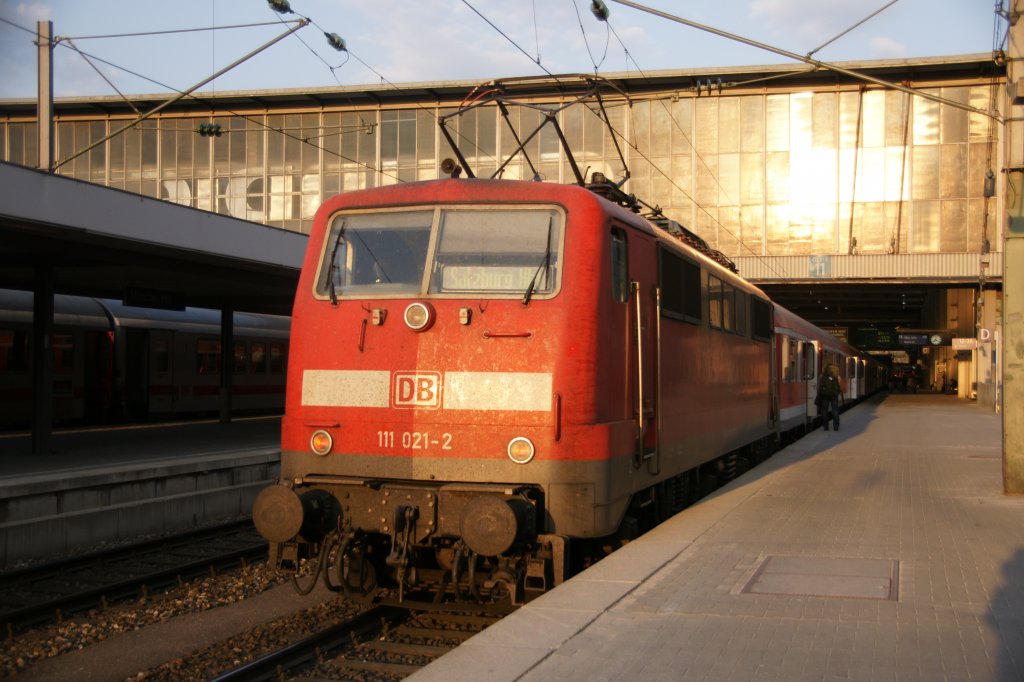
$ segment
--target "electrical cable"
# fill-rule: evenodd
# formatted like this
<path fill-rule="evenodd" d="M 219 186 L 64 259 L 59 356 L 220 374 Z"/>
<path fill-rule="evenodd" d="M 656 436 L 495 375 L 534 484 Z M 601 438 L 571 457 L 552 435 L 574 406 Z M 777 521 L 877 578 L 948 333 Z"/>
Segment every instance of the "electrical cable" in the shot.
<path fill-rule="evenodd" d="M 735 234 L 690 195 L 675 183 L 662 169 L 658 167 L 635 146 L 627 141 L 632 146 L 642 155 L 652 167 L 669 180 L 696 207 L 702 211 L 717 225 L 773 272 L 781 278 L 783 277 L 773 266 L 766 261 L 764 255 L 756 253 Z M 662 98 L 654 98 L 664 108 L 669 119 L 686 141 L 693 153 L 713 179 L 721 192 L 727 194 L 717 175 L 696 148 L 689 136 L 681 127 L 670 109 Z M 611 21 L 606 21 L 624 51 L 628 56 L 628 50 L 621 39 L 611 26 Z M 644 80 L 649 80 L 635 59 L 633 61 Z M 743 226 L 742 210 L 739 216 L 741 230 Z M 779 78 L 793 74 L 781 74 Z M 762 236 L 762 245 L 766 237 Z M 737 205 L 740 205 L 737 197 Z"/>
<path fill-rule="evenodd" d="M 885 5 L 840 33 L 834 37 L 810 51 L 806 56 L 809 57 L 835 41 L 849 33 L 876 16 L 897 2 L 899 0 L 892 0 Z"/>
<path fill-rule="evenodd" d="M 625 144 L 635 151 L 655 170 L 667 180 L 699 209 L 727 233 L 736 240 L 737 244 L 743 247 L 759 260 L 770 270 L 781 279 L 785 279 L 784 275 L 777 270 L 761 255 L 756 253 L 717 219 L 708 209 L 701 205 L 682 187 L 676 181 L 657 165 L 633 142 L 628 139 L 619 131 L 608 123 L 609 130 L 622 139 Z M 597 114 L 587 107 L 591 112 Z"/>
<path fill-rule="evenodd" d="M 59 36 L 55 38 L 55 42 L 69 39 L 81 41 L 83 40 L 116 38 L 150 36 L 155 35 L 165 35 L 181 33 L 200 32 L 266 26 L 274 26 L 278 22 L 259 22 L 261 23 L 242 24 L 219 26 L 203 27 L 187 29 L 176 29 L 157 31 L 125 33 L 121 34 L 92 35 L 88 36 Z M 289 20 L 282 23 L 295 23 L 296 20 Z"/>
<path fill-rule="evenodd" d="M 190 93 L 187 97 L 210 108 L 212 114 L 222 110 L 230 115 L 250 122 L 272 132 L 276 132 L 295 140 L 309 145 L 368 170 L 390 176 L 397 181 L 401 181 L 398 177 L 387 172 L 383 168 L 379 169 L 319 145 L 314 144 L 306 139 L 288 133 L 283 129 L 276 128 L 248 115 L 242 114 L 229 109 L 219 109 L 203 98 Z M 119 65 L 76 48 L 77 52 L 94 60 L 112 67 L 176 93 L 181 94 L 180 90 L 161 82 L 138 73 Z"/>
<path fill-rule="evenodd" d="M 138 115 L 142 113 L 102 72 L 85 54 L 80 51 L 70 38 L 64 38 L 63 43 L 80 55 L 91 68 L 111 87 L 132 110 Z"/>
<path fill-rule="evenodd" d="M 600 63 L 595 60 L 588 41 L 576 0 L 571 0 L 574 9 L 576 14 L 583 39 L 588 55 L 594 67 L 594 74 L 598 72 L 600 67 L 604 62 L 607 56 L 610 39 L 610 31 L 607 26 L 607 21 L 603 22 L 606 24 L 606 42 L 603 54 Z"/>
<path fill-rule="evenodd" d="M 326 65 L 340 87 L 341 83 L 334 71 L 340 68 L 348 62 L 348 57 L 351 57 L 378 76 L 382 83 L 385 83 L 395 90 L 401 92 L 401 89 L 346 46 L 343 50 L 346 54 L 346 61 L 333 68 L 318 52 L 296 34 L 304 46 Z M 459 137 L 474 147 L 478 153 L 488 156 L 492 162 L 498 163 L 495 158 L 479 147 L 476 143 L 465 136 L 462 132 L 458 131 Z M 304 16 L 290 9 L 291 13 L 304 19 L 327 35 L 327 31 L 310 17 Z M 418 102 L 414 104 L 420 109 L 429 113 L 439 123 L 439 116 L 432 110 Z M 345 93 L 351 107 L 356 108 L 350 97 Z M 392 175 L 399 182 L 406 182 L 396 177 Z"/>
<path fill-rule="evenodd" d="M 509 42 L 524 55 L 539 66 L 547 75 L 557 80 L 557 77 L 545 67 L 544 67 L 539 58 L 539 50 L 537 59 L 535 59 L 497 26 L 466 0 L 461 1 Z"/>
<path fill-rule="evenodd" d="M 39 37 L 37 31 L 32 29 L 27 28 L 9 20 L 0 17 L 0 22 L 4 23 L 30 34 L 35 37 Z"/>

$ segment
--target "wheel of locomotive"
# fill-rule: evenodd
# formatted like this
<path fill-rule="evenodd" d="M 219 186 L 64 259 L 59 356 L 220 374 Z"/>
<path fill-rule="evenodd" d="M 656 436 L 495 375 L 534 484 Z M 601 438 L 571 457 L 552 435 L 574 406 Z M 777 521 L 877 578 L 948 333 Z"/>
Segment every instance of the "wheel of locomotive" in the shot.
<path fill-rule="evenodd" d="M 491 578 L 490 596 L 492 601 L 499 604 L 505 604 L 510 605 L 514 604 L 517 591 L 517 586 L 515 576 L 508 569 L 501 568 L 494 572 Z"/>

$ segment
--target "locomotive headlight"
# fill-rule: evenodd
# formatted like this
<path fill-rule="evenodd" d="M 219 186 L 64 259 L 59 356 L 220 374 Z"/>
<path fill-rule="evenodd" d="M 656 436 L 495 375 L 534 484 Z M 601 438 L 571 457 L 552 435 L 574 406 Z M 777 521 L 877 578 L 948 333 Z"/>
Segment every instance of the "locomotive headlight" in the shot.
<path fill-rule="evenodd" d="M 330 434 L 326 431 L 322 430 L 318 430 L 312 434 L 310 441 L 310 445 L 313 452 L 320 456 L 324 456 L 330 453 L 333 445 L 333 440 Z"/>
<path fill-rule="evenodd" d="M 421 302 L 415 302 L 408 305 L 404 313 L 404 319 L 408 327 L 412 330 L 418 332 L 425 331 L 433 324 L 435 316 L 433 308 L 429 304 Z"/>
<path fill-rule="evenodd" d="M 531 461 L 535 454 L 535 448 L 532 442 L 528 438 L 522 437 L 516 437 L 509 442 L 507 450 L 507 454 L 512 461 L 518 464 L 525 464 Z"/>

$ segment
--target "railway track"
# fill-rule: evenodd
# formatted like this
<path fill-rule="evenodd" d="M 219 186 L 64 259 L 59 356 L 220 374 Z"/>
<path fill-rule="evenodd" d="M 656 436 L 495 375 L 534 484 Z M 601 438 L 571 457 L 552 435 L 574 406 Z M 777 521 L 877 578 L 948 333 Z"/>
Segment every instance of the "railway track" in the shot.
<path fill-rule="evenodd" d="M 467 604 L 438 607 L 422 603 L 411 604 L 404 602 L 380 604 L 350 619 L 332 626 L 219 676 L 213 682 L 233 682 L 283 679 L 289 675 L 299 674 L 314 679 L 372 680 L 397 680 L 405 678 L 492 624 L 508 613 L 508 609 L 498 610 Z"/>
<path fill-rule="evenodd" d="M 258 535 L 249 520 L 216 526 L 29 567 L 0 574 L 0 619 L 9 637 L 26 628 L 60 620 L 70 614 L 145 595 L 152 591 L 202 575 L 226 569 L 247 561 L 264 559 L 267 551 L 266 541 Z"/>

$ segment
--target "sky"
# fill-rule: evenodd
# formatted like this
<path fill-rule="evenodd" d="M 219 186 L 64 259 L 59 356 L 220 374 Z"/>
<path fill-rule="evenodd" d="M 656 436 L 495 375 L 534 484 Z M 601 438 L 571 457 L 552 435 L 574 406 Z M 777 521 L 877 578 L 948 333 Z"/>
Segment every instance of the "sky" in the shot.
<path fill-rule="evenodd" d="M 800 64 L 794 60 L 605 0 L 610 12 L 609 22 L 599 22 L 590 11 L 591 0 L 287 0 L 295 14 L 278 14 L 263 0 L 0 0 L 0 100 L 36 97 L 36 51 L 33 34 L 38 20 L 52 20 L 54 34 L 62 38 L 54 53 L 54 88 L 56 97 L 170 93 L 189 89 L 288 29 L 281 21 L 304 16 L 315 22 L 262 51 L 199 90 L 205 92 L 393 84 L 453 80 L 484 82 L 502 77 L 568 73 L 629 72 L 775 64 Z M 990 53 L 1007 26 L 993 11 L 1005 0 L 784 0 L 643 0 L 641 4 L 802 56 L 829 42 L 812 56 L 830 62 Z M 329 47 L 323 33 L 337 33 L 349 49 L 341 53 Z M 142 36 L 98 38 L 93 36 L 233 27 Z M 881 8 L 878 14 L 834 41 L 828 42 Z"/>

